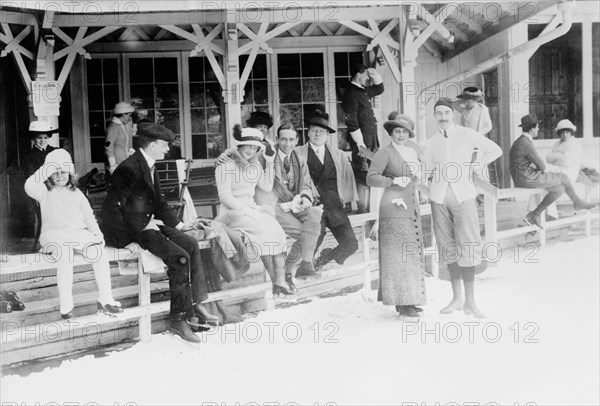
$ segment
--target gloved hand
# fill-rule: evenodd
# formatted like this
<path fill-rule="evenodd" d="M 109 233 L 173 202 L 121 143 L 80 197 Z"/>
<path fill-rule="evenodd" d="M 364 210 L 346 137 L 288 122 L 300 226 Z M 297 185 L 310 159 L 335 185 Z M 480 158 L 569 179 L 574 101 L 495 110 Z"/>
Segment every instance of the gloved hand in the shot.
<path fill-rule="evenodd" d="M 268 140 L 261 141 L 265 147 L 265 151 L 264 152 L 265 157 L 274 157 L 275 151 L 275 150 L 271 144 Z"/>
<path fill-rule="evenodd" d="M 401 176 L 403 177 L 398 177 L 394 178 L 393 183 L 393 184 L 397 185 L 401 187 L 405 187 L 411 182 L 411 178 L 406 176 Z"/>

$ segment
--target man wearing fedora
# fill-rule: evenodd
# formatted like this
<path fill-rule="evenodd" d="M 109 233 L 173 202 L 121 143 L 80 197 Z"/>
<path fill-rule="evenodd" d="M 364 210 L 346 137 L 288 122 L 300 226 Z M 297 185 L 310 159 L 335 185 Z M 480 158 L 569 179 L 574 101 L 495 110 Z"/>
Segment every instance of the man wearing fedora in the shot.
<path fill-rule="evenodd" d="M 474 130 L 485 136 L 492 130 L 492 124 L 488 108 L 482 103 L 483 99 L 483 94 L 481 90 L 476 87 L 466 87 L 461 94 L 456 97 L 465 102 L 466 106 L 465 110 L 461 113 L 461 126 L 473 129 Z"/>
<path fill-rule="evenodd" d="M 117 166 L 135 152 L 133 148 L 133 127 L 131 122 L 133 113 L 135 109 L 130 103 L 124 102 L 118 102 L 113 109 L 113 114 L 111 120 L 106 129 L 105 150 L 109 164 L 109 170 L 112 175 Z"/>
<path fill-rule="evenodd" d="M 475 267 L 482 263 L 482 245 L 476 200 L 477 193 L 474 181 L 474 174 L 483 170 L 485 166 L 502 155 L 502 150 L 498 145 L 474 130 L 454 124 L 454 108 L 451 99 L 442 97 L 434 104 L 434 115 L 440 129 L 427 140 L 424 156 L 424 169 L 431 178 L 429 198 L 431 202 L 432 218 L 440 259 L 447 263 L 453 294 L 451 303 L 441 310 L 442 315 L 461 310 L 480 319 L 486 317 L 474 302 L 474 283 Z"/>
<path fill-rule="evenodd" d="M 169 150 L 169 142 L 174 140 L 175 136 L 169 129 L 155 123 L 140 123 L 138 127 L 138 139 L 140 148 L 115 169 L 102 209 L 102 222 L 101 226 L 107 245 L 122 248 L 131 243 L 137 243 L 144 249 L 161 258 L 168 267 L 167 273 L 170 287 L 170 330 L 185 340 L 196 343 L 200 342 L 200 338 L 194 334 L 190 326 L 198 328 L 202 324 L 218 324 L 218 317 L 209 313 L 201 303 L 207 299 L 207 286 L 197 241 L 184 232 L 192 228 L 185 225 L 179 220 L 161 195 L 158 176 L 154 167 L 155 162 L 162 159 Z"/>
<path fill-rule="evenodd" d="M 317 109 L 307 121 L 309 142 L 296 148 L 298 155 L 307 162 L 310 175 L 315 188 L 314 195 L 318 197 L 323 206 L 322 227 L 321 233 L 315 251 L 321 243 L 326 233 L 325 226 L 330 229 L 338 244 L 337 246 L 324 248 L 313 266 L 318 270 L 333 259 L 340 265 L 358 249 L 358 244 L 347 214 L 344 208 L 345 203 L 349 203 L 358 199 L 354 175 L 350 163 L 344 154 L 337 147 L 332 147 L 326 142 L 330 134 L 336 131 L 329 126 L 329 115 Z"/>
<path fill-rule="evenodd" d="M 530 188 L 542 188 L 548 192 L 539 205 L 532 211 L 527 214 L 524 220 L 528 224 L 543 228 L 541 222 L 541 213 L 565 192 L 572 201 L 576 210 L 591 210 L 595 205 L 584 201 L 577 195 L 568 176 L 563 173 L 548 172 L 546 163 L 537 152 L 533 144 L 533 139 L 538 136 L 540 121 L 535 114 L 529 114 L 522 117 L 520 127 L 522 127 L 523 134 L 514 142 L 510 149 L 509 160 L 510 171 L 515 187 Z"/>

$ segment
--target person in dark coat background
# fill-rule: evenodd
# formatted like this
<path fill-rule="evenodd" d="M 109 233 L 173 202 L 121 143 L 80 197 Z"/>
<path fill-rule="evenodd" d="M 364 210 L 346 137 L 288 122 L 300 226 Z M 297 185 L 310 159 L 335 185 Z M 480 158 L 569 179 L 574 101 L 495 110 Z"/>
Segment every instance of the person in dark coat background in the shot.
<path fill-rule="evenodd" d="M 368 68 L 362 64 L 358 63 L 351 66 L 351 82 L 345 91 L 342 100 L 342 107 L 346 115 L 346 124 L 349 137 L 348 141 L 352 150 L 352 161 L 356 170 L 361 171 L 367 171 L 365 159 L 359 156 L 359 148 L 365 148 L 371 151 L 375 151 L 379 147 L 379 143 L 377 135 L 377 121 L 371 103 L 371 98 L 382 94 L 384 90 L 383 80 L 380 74 L 374 68 Z M 366 86 L 370 79 L 372 86 Z"/>
<path fill-rule="evenodd" d="M 33 141 L 33 145 L 31 149 L 24 158 L 24 167 L 25 177 L 27 178 L 33 174 L 37 169 L 43 165 L 46 157 L 49 153 L 56 149 L 48 144 L 48 139 L 52 137 L 53 134 L 58 132 L 58 128 L 54 128 L 48 121 L 34 121 L 30 123 L 29 130 L 30 135 Z"/>
<path fill-rule="evenodd" d="M 541 213 L 565 192 L 574 204 L 575 210 L 588 210 L 594 208 L 595 204 L 585 202 L 577 195 L 569 178 L 564 173 L 546 172 L 546 163 L 537 152 L 533 144 L 533 138 L 537 137 L 539 129 L 539 121 L 535 114 L 522 116 L 520 125 L 524 133 L 511 145 L 509 160 L 510 171 L 515 187 L 532 188 L 544 188 L 548 193 L 537 207 L 526 215 L 524 222 L 543 228 L 541 221 Z"/>
<path fill-rule="evenodd" d="M 175 138 L 173 133 L 163 126 L 152 123 L 141 123 L 138 127 L 138 139 L 140 148 L 116 168 L 102 208 L 102 229 L 107 245 L 122 248 L 134 242 L 162 259 L 168 267 L 170 294 L 170 330 L 190 342 L 201 342 L 200 338 L 194 334 L 190 325 L 218 323 L 218 317 L 210 314 L 201 303 L 208 298 L 206 280 L 196 239 L 184 233 L 194 228 L 182 223 L 161 195 L 158 177 L 154 167 L 155 161 L 162 159 L 169 150 L 169 142 Z"/>
<path fill-rule="evenodd" d="M 33 143 L 30 151 L 28 151 L 23 160 L 22 168 L 25 179 L 29 178 L 35 171 L 43 165 L 48 154 L 56 149 L 47 142 L 51 138 L 53 134 L 58 132 L 58 128 L 54 128 L 54 126 L 48 122 L 39 120 L 30 122 L 29 133 Z M 41 222 L 41 215 L 39 203 L 34 199 L 27 197 L 28 204 L 27 207 L 26 224 L 22 225 L 28 230 L 32 230 L 34 236 L 36 240 L 39 238 L 40 229 L 39 222 Z M 36 219 L 37 218 L 38 225 L 36 228 Z"/>

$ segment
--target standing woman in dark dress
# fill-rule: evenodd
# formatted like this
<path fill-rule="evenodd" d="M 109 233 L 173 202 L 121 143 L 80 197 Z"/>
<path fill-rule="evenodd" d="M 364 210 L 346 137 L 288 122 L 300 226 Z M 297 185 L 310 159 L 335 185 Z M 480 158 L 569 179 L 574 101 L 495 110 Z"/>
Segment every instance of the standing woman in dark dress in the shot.
<path fill-rule="evenodd" d="M 417 307 L 426 303 L 424 272 L 424 262 L 423 241 L 417 192 L 415 188 L 419 179 L 421 149 L 409 138 L 414 138 L 414 125 L 410 117 L 402 114 L 392 113 L 384 126 L 392 138 L 392 142 L 387 146 L 379 150 L 373 159 L 367 175 L 367 186 L 385 188 L 379 207 L 379 258 L 380 280 L 378 299 L 385 305 L 394 305 L 401 316 L 412 318 L 417 318 L 422 309 Z"/>

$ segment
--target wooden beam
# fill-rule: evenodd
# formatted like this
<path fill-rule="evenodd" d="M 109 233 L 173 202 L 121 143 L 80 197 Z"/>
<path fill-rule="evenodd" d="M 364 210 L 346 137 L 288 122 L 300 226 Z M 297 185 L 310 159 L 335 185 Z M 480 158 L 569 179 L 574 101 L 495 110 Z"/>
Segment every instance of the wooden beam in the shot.
<path fill-rule="evenodd" d="M 252 42 L 253 45 L 243 71 L 240 77 L 240 88 L 244 89 L 248 79 L 260 47 L 260 44 L 257 40 Z M 261 24 L 259 31 L 256 36 L 258 38 L 263 38 L 268 28 L 268 24 Z"/>
<path fill-rule="evenodd" d="M 138 41 L 116 42 L 96 42 L 87 46 L 86 49 L 89 53 L 110 53 L 133 52 L 156 52 L 171 51 L 175 50 L 180 51 L 192 51 L 195 47 L 195 43 L 185 40 L 165 40 L 163 41 Z M 325 36 L 293 37 L 277 37 L 270 40 L 269 42 L 273 48 L 282 48 L 287 47 L 304 48 L 319 47 L 326 43 L 331 47 L 343 47 L 351 43 L 358 46 L 367 46 L 369 42 L 368 38 L 358 35 L 352 35 L 348 36 L 337 36 L 329 37 Z M 224 40 L 215 40 L 213 44 L 223 47 Z M 250 43 L 248 39 L 241 39 L 238 44 L 243 45 Z"/>
<path fill-rule="evenodd" d="M 476 21 L 475 22 L 474 13 L 470 13 L 470 7 L 458 6 L 456 13 L 451 14 L 450 19 L 455 17 L 457 21 L 463 24 L 467 25 L 468 29 L 473 32 L 477 34 L 482 34 L 483 30 L 482 26 Z"/>
<path fill-rule="evenodd" d="M 74 62 L 77 55 L 82 48 L 80 47 L 76 48 L 77 44 L 83 43 L 84 37 L 88 27 L 80 27 L 73 41 L 73 45 L 68 46 L 67 48 L 72 47 L 65 61 L 60 74 L 57 80 L 61 93 L 71 68 Z M 56 57 L 54 60 L 57 61 Z"/>
<path fill-rule="evenodd" d="M 25 56 L 30 59 L 33 59 L 33 53 L 22 46 L 20 43 L 23 39 L 27 37 L 32 30 L 32 26 L 27 26 L 21 30 L 17 36 L 13 38 L 12 32 L 8 24 L 2 23 L 3 30 L 6 32 L 1 41 L 7 44 L 5 48 L 0 52 L 0 57 L 4 57 L 11 52 L 17 52 Z"/>
<path fill-rule="evenodd" d="M 196 35 L 197 41 L 197 45 L 191 53 L 191 57 L 198 53 L 199 49 L 203 50 L 222 88 L 225 88 L 226 83 L 223 71 L 214 54 L 213 50 L 214 46 L 210 40 L 217 34 L 211 35 L 213 31 L 214 32 L 218 30 L 220 31 L 219 27 L 215 27 L 209 35 L 210 36 L 205 36 L 201 28 L 198 24 L 193 24 L 192 26 Z M 223 24 L 220 24 L 222 30 Z"/>
<path fill-rule="evenodd" d="M 232 13 L 232 10 L 222 9 L 165 12 L 158 13 L 148 12 L 133 13 L 73 14 L 57 14 L 54 23 L 54 27 L 100 27 L 116 25 L 122 26 L 163 25 L 167 24 L 174 25 L 190 25 L 196 23 L 203 25 L 209 25 L 223 23 L 227 15 Z M 367 6 L 347 7 L 339 7 L 331 1 L 332 6 L 330 10 L 322 6 L 318 7 L 289 7 L 258 9 L 256 14 L 248 15 L 241 10 L 233 13 L 237 23 L 280 23 L 291 22 L 295 23 L 310 22 L 337 22 L 341 20 L 354 20 L 358 17 L 364 20 L 368 17 L 377 20 L 386 20 L 393 15 L 399 15 L 401 11 L 401 5 L 390 5 L 374 7 Z M 13 16 L 13 19 L 19 20 L 18 16 Z"/>
<path fill-rule="evenodd" d="M 17 65 L 19 72 L 21 78 L 23 82 L 28 94 L 30 94 L 32 87 L 31 82 L 31 78 L 29 72 L 26 67 L 22 57 L 22 54 L 19 47 L 15 46 L 11 51 Z M 14 38 L 11 31 L 8 23 L 0 23 L 5 33 L 4 37 L 7 43 L 11 43 Z M 8 53 L 5 48 L 0 55 L 0 57 L 5 57 Z M 27 30 L 31 30 L 31 26 L 26 26 L 21 32 Z M 31 58 L 33 60 L 33 54 Z"/>
<path fill-rule="evenodd" d="M 32 14 L 21 11 L 16 11 L 0 10 L 0 22 L 15 25 L 20 25 L 37 26 L 38 22 L 36 16 Z M 24 10 L 23 8 L 18 10 Z"/>
<path fill-rule="evenodd" d="M 134 27 L 130 27 L 132 26 L 128 27 L 127 27 L 118 38 L 117 41 L 122 42 L 122 41 L 126 41 L 130 34 L 134 31 Z"/>
<path fill-rule="evenodd" d="M 438 10 L 434 16 L 426 10 L 423 4 L 419 4 L 417 7 L 417 13 L 420 18 L 425 21 L 429 24 L 436 24 L 436 29 L 445 40 L 452 43 L 452 35 L 442 24 L 445 18 L 443 14 L 447 8 L 451 4 L 447 4 Z"/>
<path fill-rule="evenodd" d="M 42 29 L 49 29 L 52 27 L 54 18 L 55 12 L 51 10 L 46 10 L 44 14 L 42 25 Z"/>
<path fill-rule="evenodd" d="M 160 29 L 154 37 L 153 40 L 156 41 L 161 40 L 168 31 L 167 32 L 164 28 L 160 28 Z"/>
<path fill-rule="evenodd" d="M 369 29 L 351 20 L 340 20 L 339 23 L 345 26 L 346 26 L 359 34 L 361 34 L 369 38 L 374 38 L 375 34 Z"/>
<path fill-rule="evenodd" d="M 430 38 L 424 42 L 423 47 L 425 47 L 432 55 L 436 57 L 441 58 L 442 54 L 442 51 L 438 43 Z"/>
<path fill-rule="evenodd" d="M 302 35 L 305 36 L 310 36 L 310 34 L 317 28 L 317 24 L 316 22 L 312 22 L 303 33 Z"/>
<path fill-rule="evenodd" d="M 221 32 L 223 28 L 223 24 L 219 24 L 205 37 L 199 25 L 195 23 L 192 26 L 194 30 L 193 34 L 179 27 L 172 25 L 163 25 L 162 28 L 196 44 L 197 52 L 209 50 L 224 55 L 224 48 L 215 44 L 212 40 L 217 34 Z"/>
<path fill-rule="evenodd" d="M 121 28 L 117 26 L 108 26 L 110 27 L 105 27 L 84 38 L 82 38 L 79 42 L 73 41 L 73 43 L 62 49 L 54 54 L 54 61 L 58 60 L 67 55 L 73 52 L 85 52 L 84 47 L 91 43 L 92 43 L 112 32 Z M 86 27 L 79 27 L 82 28 L 88 28 Z"/>
<path fill-rule="evenodd" d="M 146 41 L 150 40 L 150 38 L 148 34 L 146 33 L 142 27 L 136 27 L 135 26 L 134 31 L 142 40 Z"/>
<path fill-rule="evenodd" d="M 251 41 L 244 45 L 239 47 L 238 51 L 240 55 L 245 53 L 253 47 L 255 42 L 259 44 L 262 49 L 269 53 L 273 53 L 273 50 L 267 44 L 266 42 L 300 23 L 292 22 L 287 22 L 279 25 L 270 31 L 265 31 L 264 34 L 254 34 L 252 30 L 251 30 L 243 24 L 238 23 L 238 28 L 250 37 Z M 268 27 L 268 23 L 262 23 L 260 33 L 263 26 Z M 242 30 L 247 29 L 244 31 Z"/>
<path fill-rule="evenodd" d="M 446 27 L 454 36 L 455 37 L 461 41 L 468 41 L 468 35 L 458 28 L 454 23 L 445 20 L 444 24 Z M 453 43 L 454 41 L 450 42 Z"/>
<path fill-rule="evenodd" d="M 336 36 L 340 36 L 344 34 L 347 28 L 345 25 L 340 25 L 339 29 L 337 30 L 335 34 Z"/>
<path fill-rule="evenodd" d="M 327 36 L 332 36 L 334 35 L 332 31 L 323 23 L 319 23 L 318 26 Z"/>
<path fill-rule="evenodd" d="M 368 19 L 367 21 L 371 29 L 375 36 L 367 48 L 367 51 L 369 51 L 378 45 L 382 45 L 389 46 L 399 51 L 400 47 L 399 43 L 392 39 L 390 35 L 391 30 L 396 26 L 398 20 L 393 19 L 380 31 L 376 22 L 372 19 Z"/>
<path fill-rule="evenodd" d="M 464 42 L 456 45 L 455 49 L 444 52 L 442 59 L 443 62 L 460 54 L 466 50 L 480 43 L 488 38 L 513 26 L 525 20 L 529 19 L 538 13 L 549 8 L 556 7 L 557 1 L 549 0 L 544 0 L 534 3 L 524 3 L 517 11 L 516 15 L 506 15 L 501 19 L 497 25 L 488 25 L 481 34 L 470 37 L 468 42 Z M 534 10 L 532 13 L 532 7 Z"/>

